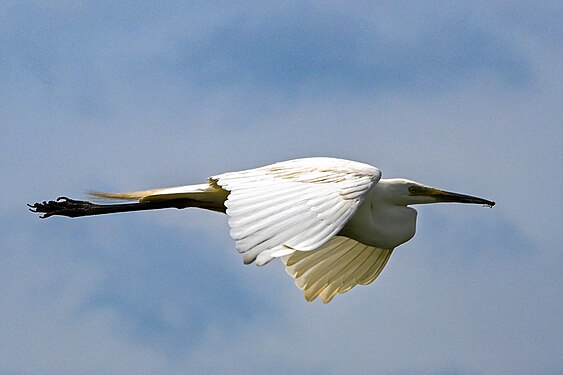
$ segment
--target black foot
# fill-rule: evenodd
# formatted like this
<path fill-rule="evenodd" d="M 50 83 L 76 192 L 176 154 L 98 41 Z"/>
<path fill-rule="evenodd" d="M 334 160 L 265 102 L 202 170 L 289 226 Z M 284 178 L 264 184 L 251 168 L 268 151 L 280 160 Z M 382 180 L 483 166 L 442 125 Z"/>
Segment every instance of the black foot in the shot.
<path fill-rule="evenodd" d="M 71 217 L 77 217 L 87 215 L 92 210 L 93 204 L 87 201 L 74 200 L 66 197 L 59 197 L 54 201 L 44 201 L 39 203 L 29 204 L 28 205 L 30 211 L 36 213 L 42 213 L 41 218 L 47 218 L 51 216 L 57 215 Z"/>

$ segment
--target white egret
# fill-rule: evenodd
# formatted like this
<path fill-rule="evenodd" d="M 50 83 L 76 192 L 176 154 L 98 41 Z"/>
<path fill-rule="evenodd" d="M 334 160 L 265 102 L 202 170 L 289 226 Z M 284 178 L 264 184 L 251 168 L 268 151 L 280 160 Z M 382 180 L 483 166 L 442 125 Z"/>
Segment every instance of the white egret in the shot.
<path fill-rule="evenodd" d="M 416 182 L 404 179 L 382 179 L 380 170 L 367 164 L 334 158 L 316 157 L 286 161 L 258 168 L 216 175 L 208 179 L 207 183 L 126 193 L 90 193 L 96 197 L 137 202 L 102 205 L 60 197 L 56 200 L 29 205 L 33 212 L 43 213 L 42 217 L 57 215 L 72 217 L 164 208 L 180 208 L 195 207 L 224 212 L 229 216 L 230 233 L 246 265 L 253 262 L 261 266 L 276 258 L 281 258 L 289 275 L 293 277 L 297 286 L 304 291 L 305 298 L 310 301 L 318 297 L 326 304 L 338 293 L 344 293 L 359 284 L 368 285 L 379 275 L 396 247 L 410 240 L 415 234 L 417 212 L 409 205 L 442 202 L 470 203 L 494 206 L 495 202 L 481 198 L 444 191 Z"/>

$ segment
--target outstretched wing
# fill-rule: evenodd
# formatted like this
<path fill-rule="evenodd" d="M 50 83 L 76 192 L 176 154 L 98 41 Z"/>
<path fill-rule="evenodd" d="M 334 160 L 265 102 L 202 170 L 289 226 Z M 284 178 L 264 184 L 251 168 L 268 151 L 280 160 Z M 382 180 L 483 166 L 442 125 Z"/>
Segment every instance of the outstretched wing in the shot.
<path fill-rule="evenodd" d="M 297 286 L 304 291 L 305 298 L 310 302 L 319 296 L 323 303 L 329 303 L 337 293 L 345 293 L 358 284 L 366 285 L 374 281 L 386 265 L 394 249 L 381 249 L 365 245 L 346 237 L 336 236 L 319 248 L 313 251 L 305 252 L 297 251 L 288 256 L 281 258 L 285 264 L 287 273 L 294 278 Z"/>
<path fill-rule="evenodd" d="M 376 168 L 367 164 L 332 158 L 307 158 L 282 162 L 259 168 L 236 172 L 227 173 L 212 177 L 211 181 L 229 192 L 225 205 L 229 216 L 230 234 L 236 242 L 236 249 L 242 253 L 245 264 L 257 260 L 257 265 L 263 265 L 274 258 L 290 254 L 297 250 L 302 251 L 309 251 L 319 248 L 337 234 L 354 213 L 371 187 L 379 181 L 382 173 Z"/>

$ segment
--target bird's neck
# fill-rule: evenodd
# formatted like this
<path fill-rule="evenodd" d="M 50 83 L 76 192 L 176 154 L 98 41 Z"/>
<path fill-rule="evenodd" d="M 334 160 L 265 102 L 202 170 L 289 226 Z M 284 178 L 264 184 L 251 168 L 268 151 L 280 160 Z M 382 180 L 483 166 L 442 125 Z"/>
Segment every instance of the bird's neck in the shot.
<path fill-rule="evenodd" d="M 371 214 L 373 222 L 374 233 L 377 233 L 377 237 L 386 238 L 388 247 L 395 247 L 409 240 L 414 236 L 416 228 L 416 223 L 417 211 L 411 207 L 389 203 L 385 201 L 374 201 L 371 207 Z"/>
<path fill-rule="evenodd" d="M 354 239 L 367 245 L 387 249 L 393 248 L 409 240 L 414 236 L 416 228 L 416 221 L 417 211 L 404 205 L 399 205 L 391 203 L 386 199 L 385 187 L 378 189 L 379 182 L 370 192 L 366 198 L 359 207 L 357 212 L 345 226 L 340 234 Z"/>

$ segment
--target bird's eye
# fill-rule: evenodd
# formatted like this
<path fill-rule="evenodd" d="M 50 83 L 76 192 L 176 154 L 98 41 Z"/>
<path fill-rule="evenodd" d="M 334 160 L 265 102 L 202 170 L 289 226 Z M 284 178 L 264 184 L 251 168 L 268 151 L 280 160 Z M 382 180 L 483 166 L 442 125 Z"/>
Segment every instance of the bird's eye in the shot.
<path fill-rule="evenodd" d="M 412 186 L 408 188 L 408 191 L 413 194 L 417 193 L 418 190 L 416 186 Z"/>

